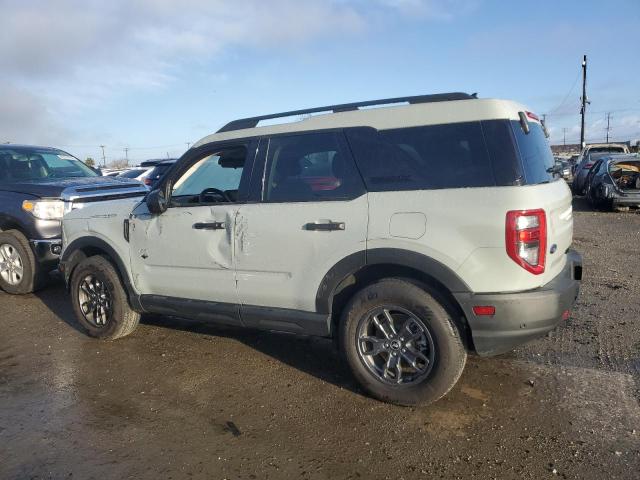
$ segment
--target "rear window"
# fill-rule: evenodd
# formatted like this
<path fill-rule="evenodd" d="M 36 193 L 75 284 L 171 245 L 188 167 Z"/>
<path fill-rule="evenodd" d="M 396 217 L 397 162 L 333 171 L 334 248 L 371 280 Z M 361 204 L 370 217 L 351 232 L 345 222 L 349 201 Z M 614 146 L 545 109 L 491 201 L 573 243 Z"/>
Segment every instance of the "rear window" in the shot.
<path fill-rule="evenodd" d="M 540 124 L 533 122 L 529 123 L 530 132 L 526 134 L 518 121 L 511 121 L 512 127 L 514 132 L 527 184 L 534 184 L 547 183 L 552 181 L 558 176 L 554 176 L 554 169 L 555 161 L 547 139 Z"/>
<path fill-rule="evenodd" d="M 347 135 L 368 188 L 371 191 L 432 189 L 517 185 L 522 183 L 523 174 L 514 144 L 511 128 L 507 121 L 484 121 L 436 125 L 379 131 L 369 128 L 358 128 L 347 131 Z"/>

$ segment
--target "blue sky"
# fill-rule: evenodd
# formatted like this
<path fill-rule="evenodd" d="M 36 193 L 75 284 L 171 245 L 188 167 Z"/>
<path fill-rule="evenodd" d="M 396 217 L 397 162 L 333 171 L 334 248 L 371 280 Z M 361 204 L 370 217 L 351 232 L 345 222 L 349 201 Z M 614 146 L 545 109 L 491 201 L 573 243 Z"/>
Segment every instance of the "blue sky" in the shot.
<path fill-rule="evenodd" d="M 179 156 L 188 145 L 235 118 L 319 105 L 397 96 L 454 91 L 478 92 L 480 97 L 498 97 L 519 100 L 541 114 L 546 113 L 553 143 L 562 143 L 565 127 L 567 142 L 577 142 L 579 135 L 580 64 L 583 53 L 589 56 L 587 141 L 604 140 L 607 112 L 612 112 L 612 140 L 640 140 L 640 0 L 507 2 L 495 0 L 234 0 L 193 0 L 71 1 L 0 0 L 0 11 L 5 22 L 0 31 L 0 97 L 5 114 L 0 116 L 0 141 L 57 145 L 80 157 L 101 158 L 99 145 L 104 144 L 108 161 L 121 158 L 127 146 L 132 162 L 166 155 Z"/>

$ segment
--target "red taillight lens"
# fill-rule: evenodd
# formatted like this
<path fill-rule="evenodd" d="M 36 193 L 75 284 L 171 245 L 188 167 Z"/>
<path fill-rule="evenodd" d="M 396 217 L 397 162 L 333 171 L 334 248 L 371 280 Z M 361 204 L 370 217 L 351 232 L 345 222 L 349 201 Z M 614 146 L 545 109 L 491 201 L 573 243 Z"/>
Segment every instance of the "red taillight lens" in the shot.
<path fill-rule="evenodd" d="M 144 180 L 144 184 L 148 186 L 151 186 L 152 184 L 152 180 L 149 178 L 145 178 Z"/>
<path fill-rule="evenodd" d="M 584 165 L 584 169 L 589 169 L 595 164 L 593 163 L 587 163 Z"/>
<path fill-rule="evenodd" d="M 507 212 L 506 221 L 506 249 L 508 256 L 521 266 L 526 270 L 536 275 L 542 274 L 545 270 L 545 259 L 547 240 L 546 217 L 544 210 L 539 209 L 535 210 L 529 210 L 511 211 Z"/>
<path fill-rule="evenodd" d="M 473 311 L 476 316 L 491 316 L 495 315 L 495 307 L 493 306 L 473 306 Z"/>

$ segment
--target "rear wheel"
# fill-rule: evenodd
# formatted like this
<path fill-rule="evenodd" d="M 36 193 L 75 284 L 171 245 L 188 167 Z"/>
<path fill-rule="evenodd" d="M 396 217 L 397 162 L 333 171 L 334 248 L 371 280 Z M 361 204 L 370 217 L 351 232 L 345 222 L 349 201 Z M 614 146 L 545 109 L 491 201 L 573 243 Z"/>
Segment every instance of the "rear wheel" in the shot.
<path fill-rule="evenodd" d="M 139 322 L 140 314 L 131 309 L 124 289 L 117 271 L 111 262 L 102 256 L 93 256 L 84 260 L 74 269 L 71 279 L 71 289 L 73 308 L 79 322 L 85 329 L 90 336 L 107 340 L 113 340 L 128 335 L 134 331 Z"/>
<path fill-rule="evenodd" d="M 0 288 L 11 294 L 26 294 L 34 292 L 42 286 L 47 272 L 42 269 L 38 263 L 26 237 L 20 231 L 14 230 L 9 230 L 4 232 L 0 232 Z"/>
<path fill-rule="evenodd" d="M 466 351 L 459 331 L 445 307 L 430 293 L 410 282 L 398 279 L 387 279 L 367 287 L 355 295 L 344 311 L 341 326 L 341 349 L 356 379 L 373 396 L 384 401 L 404 405 L 424 405 L 434 402 L 446 394 L 455 384 L 463 371 L 466 360 Z"/>

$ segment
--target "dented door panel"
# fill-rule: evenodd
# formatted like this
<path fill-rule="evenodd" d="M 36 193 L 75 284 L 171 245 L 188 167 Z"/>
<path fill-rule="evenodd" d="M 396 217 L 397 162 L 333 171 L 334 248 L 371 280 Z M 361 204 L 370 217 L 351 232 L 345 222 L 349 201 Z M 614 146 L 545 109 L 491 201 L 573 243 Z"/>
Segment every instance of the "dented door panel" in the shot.
<path fill-rule="evenodd" d="M 166 212 L 160 215 L 149 214 L 146 204 L 142 204 L 133 213 L 130 223 L 131 255 L 132 270 L 136 287 L 141 294 L 148 294 L 229 303 L 237 303 L 234 268 L 233 267 L 235 217 L 238 209 L 238 205 L 225 205 L 182 207 L 169 208 Z M 216 224 L 216 228 L 197 228 L 196 224 Z"/>

